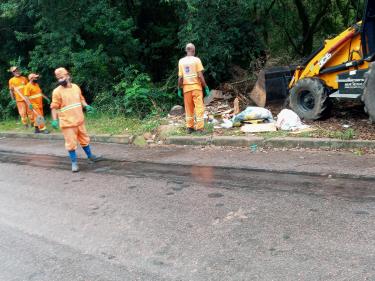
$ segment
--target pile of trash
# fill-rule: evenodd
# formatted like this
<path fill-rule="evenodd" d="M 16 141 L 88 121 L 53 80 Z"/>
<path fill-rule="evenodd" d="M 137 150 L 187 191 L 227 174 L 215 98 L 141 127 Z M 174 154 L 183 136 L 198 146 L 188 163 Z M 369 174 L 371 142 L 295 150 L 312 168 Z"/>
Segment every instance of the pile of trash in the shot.
<path fill-rule="evenodd" d="M 291 110 L 287 109 L 283 109 L 278 115 L 275 122 L 271 112 L 267 109 L 260 107 L 247 107 L 245 110 L 229 119 L 224 118 L 220 127 L 228 129 L 234 127 L 241 127 L 241 131 L 247 133 L 270 132 L 279 130 L 288 131 L 306 130 L 310 126 L 303 124 L 301 120 L 297 114 Z"/>
<path fill-rule="evenodd" d="M 205 118 L 208 122 L 213 124 L 215 129 L 229 129 L 235 127 L 241 128 L 241 131 L 245 133 L 249 133 L 270 132 L 279 130 L 290 131 L 304 130 L 310 127 L 304 124 L 303 123 L 296 113 L 288 109 L 283 109 L 278 115 L 275 120 L 270 110 L 262 107 L 250 106 L 241 112 L 239 109 L 239 101 L 237 97 L 232 101 L 233 107 L 230 104 L 234 97 L 230 94 L 227 95 L 220 91 L 213 90 L 209 99 L 205 98 L 206 110 Z"/>
<path fill-rule="evenodd" d="M 309 129 L 309 126 L 304 124 L 296 113 L 288 109 L 282 109 L 275 119 L 270 110 L 262 107 L 254 106 L 249 106 L 243 111 L 240 110 L 240 102 L 239 97 L 235 97 L 230 93 L 225 93 L 219 90 L 212 90 L 210 96 L 204 99 L 205 105 L 205 121 L 208 123 L 213 125 L 214 129 L 223 129 L 238 128 L 245 133 L 271 132 L 279 130 L 286 131 L 297 131 Z M 184 115 L 184 110 L 182 106 L 176 106 L 171 109 L 169 116 L 169 125 L 178 126 L 184 124 L 183 113 Z"/>
<path fill-rule="evenodd" d="M 272 131 L 276 131 L 276 125 L 274 121 L 273 117 L 270 111 L 264 108 L 258 107 L 247 107 L 245 110 L 234 116 L 230 119 L 224 118 L 221 127 L 224 128 L 241 127 L 241 131 L 246 133 L 250 133 Z"/>

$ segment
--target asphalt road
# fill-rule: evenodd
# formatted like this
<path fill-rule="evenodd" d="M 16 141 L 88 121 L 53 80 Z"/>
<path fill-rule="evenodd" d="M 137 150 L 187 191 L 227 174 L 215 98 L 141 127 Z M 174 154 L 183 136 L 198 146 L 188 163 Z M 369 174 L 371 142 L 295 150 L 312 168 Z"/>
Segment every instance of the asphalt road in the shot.
<path fill-rule="evenodd" d="M 6 151 L 0 151 L 0 280 L 8 281 L 23 280 L 43 281 L 144 280 L 357 280 L 375 280 L 375 182 L 370 179 L 339 178 L 324 176 L 310 176 L 297 173 L 253 171 L 235 167 L 231 168 L 172 163 L 151 163 L 139 160 L 126 161 L 109 159 L 94 165 L 81 161 L 81 174 L 71 174 L 66 157 Z M 286 161 L 290 155 L 285 151 Z"/>

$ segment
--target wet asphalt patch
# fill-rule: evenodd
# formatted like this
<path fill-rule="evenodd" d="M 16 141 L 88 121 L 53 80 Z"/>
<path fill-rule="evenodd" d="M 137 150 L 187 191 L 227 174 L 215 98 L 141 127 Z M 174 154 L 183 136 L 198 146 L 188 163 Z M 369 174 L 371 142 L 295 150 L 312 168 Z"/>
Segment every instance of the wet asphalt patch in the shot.
<path fill-rule="evenodd" d="M 121 161 L 105 159 L 100 162 L 92 164 L 80 158 L 79 162 L 81 174 L 94 173 L 129 177 L 140 178 L 150 178 L 165 179 L 171 191 L 165 194 L 169 196 L 181 191 L 185 188 L 190 188 L 197 183 L 214 189 L 207 196 L 212 199 L 223 197 L 224 193 L 213 191 L 219 189 L 225 190 L 237 188 L 273 192 L 283 192 L 293 194 L 306 194 L 323 198 L 338 197 L 346 200 L 366 202 L 375 202 L 375 180 L 367 178 L 330 178 L 325 175 L 309 175 L 293 173 L 269 171 L 229 167 L 221 167 L 201 166 L 144 162 Z M 51 169 L 62 169 L 70 173 L 70 163 L 67 157 L 44 155 L 36 155 L 5 151 L 0 151 L 0 162 Z M 71 179 L 76 182 L 84 182 L 84 177 Z M 134 185 L 128 189 L 136 189 Z"/>

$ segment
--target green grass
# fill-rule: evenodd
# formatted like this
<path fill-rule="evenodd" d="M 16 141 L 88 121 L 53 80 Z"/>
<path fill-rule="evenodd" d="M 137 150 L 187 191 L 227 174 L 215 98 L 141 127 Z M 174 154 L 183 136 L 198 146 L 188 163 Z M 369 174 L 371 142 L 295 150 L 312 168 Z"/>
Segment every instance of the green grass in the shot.
<path fill-rule="evenodd" d="M 86 125 L 87 129 L 90 134 L 99 134 L 120 135 L 124 134 L 131 135 L 138 135 L 142 134 L 146 132 L 151 132 L 163 123 L 163 119 L 157 117 L 147 118 L 142 120 L 137 118 L 129 118 L 121 116 L 111 116 L 103 114 L 99 114 L 92 115 L 86 115 Z M 26 131 L 21 123 L 18 119 L 10 119 L 6 120 L 0 121 L 0 131 L 5 132 L 24 132 Z M 50 128 L 49 123 L 49 118 L 47 118 L 47 128 L 51 129 Z"/>
<path fill-rule="evenodd" d="M 356 137 L 356 133 L 355 130 L 351 129 L 346 129 L 348 130 L 340 131 L 333 131 L 332 136 L 332 138 L 335 138 L 343 140 L 351 140 L 355 138 Z"/>
<path fill-rule="evenodd" d="M 351 129 L 341 130 L 335 130 L 319 129 L 315 131 L 303 133 L 297 136 L 304 137 L 326 138 L 345 140 L 351 140 L 356 139 L 357 135 L 356 131 L 350 128 Z"/>
<path fill-rule="evenodd" d="M 274 131 L 272 132 L 256 133 L 257 136 L 260 136 L 266 139 L 276 138 L 281 137 L 286 137 L 290 135 L 290 132 L 288 131 Z"/>
<path fill-rule="evenodd" d="M 95 114 L 97 115 L 87 116 L 86 119 L 86 124 L 88 131 L 92 134 L 100 134 L 121 135 L 125 134 L 132 135 L 138 135 L 142 134 L 146 132 L 151 132 L 163 123 L 162 119 L 158 117 L 148 118 L 142 120 L 137 118 L 129 118 L 121 116 L 111 116 L 103 114 Z"/>
<path fill-rule="evenodd" d="M 140 135 L 148 132 L 152 132 L 160 125 L 167 123 L 163 118 L 156 116 L 144 119 L 132 118 L 121 116 L 112 116 L 98 113 L 94 115 L 86 115 L 86 125 L 90 134 L 129 135 Z M 256 135 L 263 137 L 267 139 L 278 137 L 287 137 L 285 136 L 300 137 L 329 138 L 345 140 L 350 140 L 355 139 L 357 134 L 356 131 L 350 128 L 345 130 L 329 130 L 320 128 L 318 130 L 310 132 L 304 132 L 300 134 L 290 134 L 290 132 L 281 131 L 273 132 L 257 133 Z M 0 132 L 32 132 L 34 129 L 25 130 L 19 119 L 8 119 L 6 120 L 0 121 Z M 221 130 L 220 135 L 225 135 L 238 136 L 245 135 L 240 130 L 236 128 L 226 129 Z M 187 135 L 185 126 L 180 126 L 170 133 L 171 136 L 185 136 Z M 206 124 L 204 133 L 198 135 L 210 135 L 214 134 L 214 126 L 211 124 Z M 50 118 L 47 117 L 47 128 L 50 129 L 49 122 Z M 198 134 L 193 134 L 193 136 Z"/>
<path fill-rule="evenodd" d="M 241 131 L 240 130 L 240 129 L 236 127 L 237 128 L 221 129 L 220 134 L 222 136 L 243 136 L 246 134 Z"/>
<path fill-rule="evenodd" d="M 206 123 L 203 132 L 195 132 L 190 135 L 193 136 L 205 136 L 212 135 L 214 132 L 214 125 L 212 124 Z M 173 131 L 168 135 L 173 136 L 185 136 L 189 135 L 186 130 L 186 127 L 184 126 L 180 126 L 175 128 L 177 129 Z"/>
<path fill-rule="evenodd" d="M 0 131 L 2 132 L 6 132 L 10 131 L 19 132 L 25 131 L 25 128 L 24 130 L 23 126 L 19 120 L 13 119 L 8 119 L 6 120 L 0 121 Z"/>

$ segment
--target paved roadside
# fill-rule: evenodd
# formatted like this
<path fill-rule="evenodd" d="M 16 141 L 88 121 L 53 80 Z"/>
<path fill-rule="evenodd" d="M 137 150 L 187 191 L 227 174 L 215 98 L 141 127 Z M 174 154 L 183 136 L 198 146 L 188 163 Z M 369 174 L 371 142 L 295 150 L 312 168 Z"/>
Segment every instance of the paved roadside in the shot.
<path fill-rule="evenodd" d="M 358 177 L 375 178 L 375 155 L 369 154 L 358 156 L 353 153 L 303 149 L 286 151 L 268 150 L 253 152 L 248 148 L 223 147 L 209 146 L 183 146 L 167 145 L 163 146 L 157 145 L 153 146 L 139 147 L 132 145 L 94 143 L 93 148 L 94 152 L 101 154 L 108 159 L 123 161 L 142 162 L 179 165 L 183 170 L 185 165 L 224 167 L 228 168 L 245 169 L 260 171 L 268 171 L 284 173 L 298 173 L 310 175 L 323 175 L 337 177 L 349 177 L 354 178 Z M 66 152 L 64 148 L 62 140 L 45 140 L 2 138 L 0 141 L 0 151 L 16 151 L 20 153 L 47 155 L 65 156 Z M 79 157 L 84 158 L 83 152 L 79 150 Z"/>
<path fill-rule="evenodd" d="M 345 140 L 325 138 L 283 137 L 266 138 L 257 136 L 171 136 L 162 140 L 162 143 L 176 145 L 186 145 L 199 146 L 203 145 L 207 146 L 238 147 L 248 147 L 252 145 L 256 145 L 263 148 L 298 148 L 321 149 L 329 149 L 333 150 L 338 149 L 375 149 L 375 141 L 369 140 Z M 129 144 L 136 143 L 139 138 L 143 141 L 139 142 L 143 145 L 147 145 L 147 143 L 143 136 L 119 135 L 91 135 L 91 140 L 98 142 L 106 143 Z M 62 140 L 63 136 L 59 133 L 55 133 L 47 135 L 30 133 L 8 132 L 0 132 L 0 138 L 32 139 L 45 140 Z"/>
<path fill-rule="evenodd" d="M 135 162 L 102 161 L 93 165 L 82 163 L 81 173 L 71 175 L 67 157 L 21 154 L 0 152 L 0 280 L 69 281 L 122 281 L 126 280 L 153 281 L 181 281 L 298 280 L 311 281 L 374 280 L 375 274 L 374 242 L 375 192 L 373 181 L 245 171 L 239 169 L 227 170 L 222 168 L 183 166 L 176 164 L 154 164 Z M 170 151 L 159 151 L 160 157 L 168 160 Z M 142 151 L 126 152 L 138 154 L 142 158 Z M 186 158 L 187 154 L 181 153 L 180 158 Z"/>

